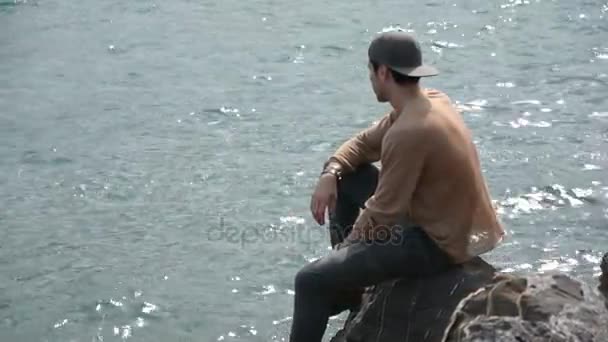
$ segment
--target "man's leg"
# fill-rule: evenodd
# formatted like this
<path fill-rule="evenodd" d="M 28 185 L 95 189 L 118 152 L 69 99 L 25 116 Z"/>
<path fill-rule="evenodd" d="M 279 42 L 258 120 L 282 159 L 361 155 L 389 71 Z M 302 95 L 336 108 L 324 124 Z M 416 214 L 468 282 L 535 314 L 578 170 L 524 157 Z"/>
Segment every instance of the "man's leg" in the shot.
<path fill-rule="evenodd" d="M 402 230 L 397 230 L 390 241 L 362 242 L 355 243 L 338 250 L 334 250 L 327 256 L 309 264 L 299 271 L 295 279 L 295 305 L 290 338 L 290 342 L 321 342 L 329 317 L 333 314 L 332 309 L 335 296 L 345 289 L 359 288 L 376 284 L 391 279 L 402 277 L 413 277 L 426 276 L 446 270 L 450 265 L 448 256 L 435 245 L 420 228 L 406 228 Z"/>
<path fill-rule="evenodd" d="M 338 189 L 337 201 L 334 214 L 330 214 L 329 225 L 331 244 L 334 247 L 346 238 L 359 214 L 359 210 L 363 208 L 366 201 L 374 192 L 377 186 L 379 171 L 373 164 L 365 164 L 358 167 L 355 171 L 345 174 L 337 184 Z"/>

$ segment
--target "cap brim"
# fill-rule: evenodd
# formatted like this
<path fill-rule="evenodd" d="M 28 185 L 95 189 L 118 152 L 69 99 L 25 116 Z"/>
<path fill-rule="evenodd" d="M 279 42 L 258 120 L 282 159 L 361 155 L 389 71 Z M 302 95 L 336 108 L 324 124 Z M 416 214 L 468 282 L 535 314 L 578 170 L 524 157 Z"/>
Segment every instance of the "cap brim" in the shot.
<path fill-rule="evenodd" d="M 435 76 L 439 74 L 439 72 L 436 68 L 429 65 L 423 65 L 413 68 L 402 68 L 404 67 L 391 68 L 404 75 L 412 77 L 426 77 Z"/>

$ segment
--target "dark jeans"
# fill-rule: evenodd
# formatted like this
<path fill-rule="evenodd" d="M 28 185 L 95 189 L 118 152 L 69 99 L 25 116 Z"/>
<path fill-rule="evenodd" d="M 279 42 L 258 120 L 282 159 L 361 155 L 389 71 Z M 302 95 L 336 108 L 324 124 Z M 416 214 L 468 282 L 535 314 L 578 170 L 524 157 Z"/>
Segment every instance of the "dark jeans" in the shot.
<path fill-rule="evenodd" d="M 332 250 L 330 254 L 307 265 L 298 272 L 295 278 L 295 296 L 293 320 L 289 342 L 321 342 L 329 317 L 338 313 L 347 308 L 338 306 L 337 299 L 342 298 L 345 291 L 356 291 L 362 288 L 395 278 L 428 276 L 447 270 L 450 264 L 448 256 L 418 227 L 405 223 L 394 230 L 391 238 L 386 240 L 364 241 L 349 244 L 342 248 Z M 372 195 L 376 187 L 379 170 L 372 165 L 365 165 L 358 168 L 355 172 L 345 175 L 338 185 L 338 196 L 335 213 L 330 218 L 331 242 L 333 246 L 341 242 L 348 234 L 366 200 Z"/>

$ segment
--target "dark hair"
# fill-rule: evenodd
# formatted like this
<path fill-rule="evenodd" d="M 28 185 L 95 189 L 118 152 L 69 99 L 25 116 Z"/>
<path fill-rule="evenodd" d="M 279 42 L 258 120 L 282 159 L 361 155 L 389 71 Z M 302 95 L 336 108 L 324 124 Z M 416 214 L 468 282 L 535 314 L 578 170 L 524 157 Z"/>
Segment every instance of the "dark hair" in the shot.
<path fill-rule="evenodd" d="M 420 77 L 412 77 L 401 74 L 397 72 L 389 67 L 390 72 L 392 77 L 397 84 L 401 85 L 405 85 L 418 84 L 420 79 Z M 374 61 L 370 61 L 374 70 L 376 73 L 380 65 L 376 62 Z"/>

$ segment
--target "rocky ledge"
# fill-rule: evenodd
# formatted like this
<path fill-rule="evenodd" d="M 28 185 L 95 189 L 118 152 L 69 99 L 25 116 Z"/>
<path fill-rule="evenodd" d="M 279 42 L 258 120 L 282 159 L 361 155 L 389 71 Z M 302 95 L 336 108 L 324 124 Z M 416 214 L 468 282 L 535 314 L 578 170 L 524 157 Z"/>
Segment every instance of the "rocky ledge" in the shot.
<path fill-rule="evenodd" d="M 422 280 L 397 280 L 384 283 L 366 290 L 357 309 L 350 313 L 343 329 L 337 333 L 331 342 L 402 342 L 539 342 L 543 341 L 562 342 L 608 342 L 608 252 L 604 257 L 601 267 L 603 272 L 599 287 L 594 287 L 563 273 L 520 275 L 502 274 L 480 258 L 440 275 Z"/>

